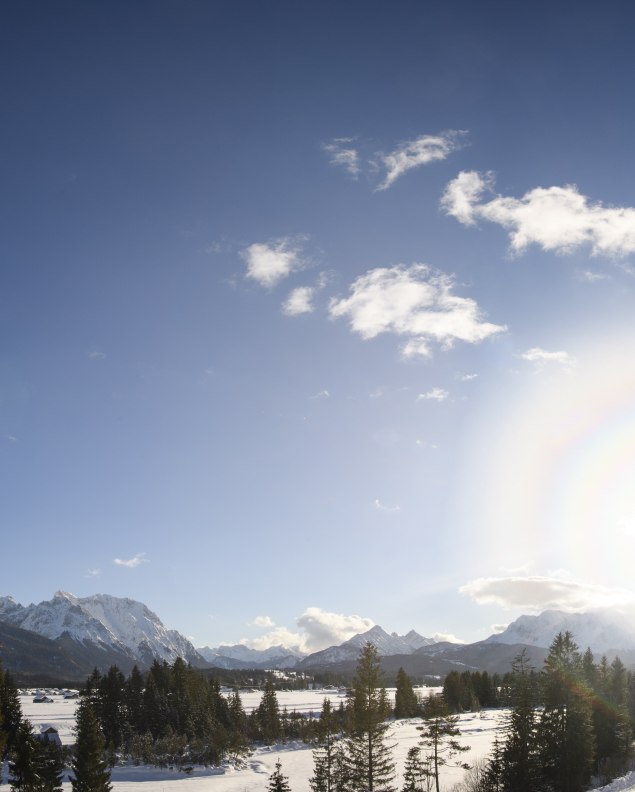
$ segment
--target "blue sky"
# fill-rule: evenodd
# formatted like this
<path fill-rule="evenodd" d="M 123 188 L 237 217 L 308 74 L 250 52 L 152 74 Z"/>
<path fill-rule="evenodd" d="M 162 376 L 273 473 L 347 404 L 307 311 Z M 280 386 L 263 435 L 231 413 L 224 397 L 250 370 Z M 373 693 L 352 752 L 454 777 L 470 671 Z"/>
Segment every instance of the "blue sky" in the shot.
<path fill-rule="evenodd" d="M 0 31 L 0 66 L 5 79 L 0 130 L 0 516 L 3 528 L 3 592 L 25 603 L 49 598 L 58 587 L 82 595 L 100 591 L 141 600 L 199 645 L 246 639 L 261 647 L 280 640 L 310 649 L 370 625 L 478 640 L 524 611 L 604 606 L 633 608 L 630 565 L 635 537 L 635 385 L 634 346 L 635 185 L 632 28 L 635 12 L 630 2 L 589 3 L 347 2 L 63 2 L 4 3 Z"/>

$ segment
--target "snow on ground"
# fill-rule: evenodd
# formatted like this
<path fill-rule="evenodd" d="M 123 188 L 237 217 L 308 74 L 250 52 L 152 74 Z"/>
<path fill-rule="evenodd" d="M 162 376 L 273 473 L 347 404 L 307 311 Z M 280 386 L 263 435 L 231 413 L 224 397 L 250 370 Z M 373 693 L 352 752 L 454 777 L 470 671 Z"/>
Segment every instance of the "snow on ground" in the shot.
<path fill-rule="evenodd" d="M 258 748 L 248 759 L 244 768 L 238 769 L 228 765 L 220 768 L 196 768 L 189 774 L 173 770 L 141 766 L 116 767 L 112 773 L 113 792 L 266 792 L 269 775 L 274 771 L 276 762 L 280 759 L 283 773 L 288 776 L 292 792 L 310 792 L 309 779 L 313 772 L 312 749 L 299 741 L 291 744 Z M 484 710 L 480 713 L 467 713 L 460 716 L 461 743 L 471 747 L 470 752 L 460 755 L 459 760 L 470 763 L 489 754 L 495 736 L 503 727 L 506 712 L 499 710 Z M 21 697 L 23 713 L 37 727 L 43 723 L 55 725 L 65 745 L 74 742 L 73 729 L 77 701 L 64 699 L 57 695 L 50 696 L 55 700 L 50 704 L 33 704 L 33 695 Z M 401 788 L 401 774 L 409 748 L 419 742 L 421 719 L 411 719 L 393 722 L 388 736 L 394 747 L 394 756 L 398 772 L 396 787 Z M 325 693 L 321 691 L 282 692 L 277 693 L 280 706 L 301 712 L 319 714 Z M 635 792 L 635 772 L 603 788 L 603 792 Z M 447 791 L 462 778 L 464 771 L 445 767 L 441 777 L 441 789 Z M 241 693 L 245 709 L 249 711 L 259 704 L 261 696 L 259 692 Z M 0 785 L 0 792 L 9 792 L 5 770 Z M 335 692 L 329 694 L 335 707 L 339 706 L 341 697 Z M 71 792 L 70 782 L 65 781 L 64 792 Z"/>

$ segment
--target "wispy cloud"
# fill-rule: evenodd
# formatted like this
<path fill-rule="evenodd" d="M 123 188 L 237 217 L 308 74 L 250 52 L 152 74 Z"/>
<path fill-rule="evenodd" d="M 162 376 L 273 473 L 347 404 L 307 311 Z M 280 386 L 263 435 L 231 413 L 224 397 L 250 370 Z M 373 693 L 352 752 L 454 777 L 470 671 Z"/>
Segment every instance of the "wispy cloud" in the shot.
<path fill-rule="evenodd" d="M 86 572 L 86 577 L 97 577 L 101 575 L 101 570 L 98 568 L 89 568 Z"/>
<path fill-rule="evenodd" d="M 137 568 L 140 564 L 149 562 L 149 559 L 146 558 L 146 552 L 137 554 L 129 559 L 116 558 L 112 560 L 115 565 L 122 566 L 129 568 Z"/>
<path fill-rule="evenodd" d="M 512 576 L 496 578 L 480 578 L 465 584 L 458 590 L 480 604 L 496 604 L 508 608 L 519 608 L 539 612 L 546 609 L 556 609 L 575 612 L 601 608 L 618 607 L 631 607 L 635 605 L 635 593 L 620 588 L 611 588 L 547 576 Z"/>
<path fill-rule="evenodd" d="M 466 644 L 465 640 L 458 638 L 454 634 L 450 633 L 433 633 L 431 637 L 438 642 L 449 642 L 459 644 Z"/>
<path fill-rule="evenodd" d="M 106 354 L 104 352 L 96 350 L 92 350 L 87 356 L 91 359 L 98 360 L 106 358 Z"/>
<path fill-rule="evenodd" d="M 450 395 L 448 391 L 438 387 L 435 387 L 430 390 L 424 393 L 420 393 L 417 397 L 417 401 L 433 401 L 442 402 L 446 400 Z"/>
<path fill-rule="evenodd" d="M 592 255 L 619 257 L 635 252 L 635 207 L 608 207 L 599 202 L 593 203 L 573 185 L 534 188 L 519 198 L 496 195 L 489 200 L 482 200 L 484 192 L 493 193 L 495 177 L 491 172 L 481 173 L 473 171 L 461 173 L 447 185 L 441 203 L 445 211 L 465 225 L 475 225 L 479 219 L 498 224 L 508 230 L 511 248 L 514 253 L 521 253 L 533 243 L 546 250 L 567 255 L 584 246 L 590 246 Z"/>
<path fill-rule="evenodd" d="M 587 283 L 596 283 L 600 281 L 608 280 L 610 277 L 609 275 L 604 273 L 600 273 L 588 270 L 582 270 L 577 273 L 577 278 L 581 281 Z"/>
<path fill-rule="evenodd" d="M 383 333 L 391 333 L 406 339 L 401 351 L 405 358 L 431 355 L 431 342 L 437 342 L 445 349 L 451 348 L 456 341 L 478 343 L 507 329 L 485 321 L 475 300 L 454 295 L 454 279 L 423 264 L 414 264 L 409 267 L 399 265 L 389 268 L 373 269 L 356 279 L 350 286 L 350 297 L 340 299 L 332 298 L 329 305 L 329 313 L 332 318 L 348 317 L 352 331 L 366 339 L 371 339 Z"/>
<path fill-rule="evenodd" d="M 422 135 L 413 140 L 402 143 L 389 154 L 379 154 L 378 158 L 385 168 L 386 174 L 384 180 L 376 189 L 380 191 L 388 188 L 401 176 L 411 170 L 433 162 L 444 160 L 454 151 L 462 146 L 465 132 L 452 130 L 436 135 Z"/>
<path fill-rule="evenodd" d="M 474 380 L 479 377 L 477 373 L 461 373 L 457 374 L 457 376 L 458 381 L 466 382 Z"/>
<path fill-rule="evenodd" d="M 375 499 L 373 503 L 376 510 L 383 512 L 393 513 L 398 512 L 402 509 L 399 505 L 386 505 L 379 500 L 380 499 Z"/>
<path fill-rule="evenodd" d="M 304 266 L 304 262 L 300 255 L 303 237 L 285 237 L 266 243 L 255 243 L 250 245 L 239 254 L 247 264 L 246 277 L 255 281 L 260 285 L 266 288 L 271 288 L 283 279 Z"/>
<path fill-rule="evenodd" d="M 327 389 L 324 389 L 319 391 L 310 397 L 311 400 L 318 400 L 329 399 L 331 394 L 330 393 Z"/>
<path fill-rule="evenodd" d="M 342 168 L 354 178 L 358 178 L 361 170 L 359 153 L 357 149 L 349 144 L 355 143 L 355 138 L 347 137 L 334 138 L 330 143 L 322 144 L 323 150 L 327 153 L 330 164 L 336 167 Z"/>
<path fill-rule="evenodd" d="M 268 616 L 258 616 L 251 622 L 251 626 L 262 628 L 271 628 L 275 627 L 274 621 Z"/>
<path fill-rule="evenodd" d="M 558 351 L 551 351 L 545 350 L 539 347 L 534 347 L 519 355 L 523 360 L 542 366 L 555 363 L 571 369 L 575 365 L 575 361 L 567 352 L 562 350 Z"/>

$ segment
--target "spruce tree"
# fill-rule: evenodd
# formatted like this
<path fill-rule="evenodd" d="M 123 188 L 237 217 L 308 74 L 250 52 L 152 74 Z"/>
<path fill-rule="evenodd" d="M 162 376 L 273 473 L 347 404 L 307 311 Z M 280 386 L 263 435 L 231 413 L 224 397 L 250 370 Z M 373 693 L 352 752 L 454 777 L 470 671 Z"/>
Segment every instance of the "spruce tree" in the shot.
<path fill-rule="evenodd" d="M 280 760 L 278 759 L 275 766 L 275 771 L 270 775 L 268 789 L 269 792 L 290 792 L 290 787 L 288 781 L 288 777 L 283 775 L 282 772 Z"/>
<path fill-rule="evenodd" d="M 57 743 L 46 738 L 43 740 L 38 741 L 37 752 L 37 760 L 41 782 L 40 788 L 41 792 L 62 792 L 62 785 L 64 766 L 64 762 L 63 749 Z"/>
<path fill-rule="evenodd" d="M 402 792 L 426 792 L 427 790 L 429 776 L 421 756 L 421 747 L 416 745 L 409 748 L 404 768 Z"/>
<path fill-rule="evenodd" d="M 390 711 L 385 689 L 382 685 L 379 657 L 375 646 L 369 642 L 362 649 L 348 698 L 347 715 L 347 732 L 346 749 L 350 788 L 351 792 L 393 792 L 392 784 L 395 774 L 395 767 L 392 757 L 392 747 L 387 744 L 386 737 L 388 726 L 386 719 Z"/>
<path fill-rule="evenodd" d="M 22 721 L 22 712 L 17 688 L 10 673 L 4 670 L 0 667 L 0 715 L 2 719 L 2 728 L 6 736 L 5 749 L 11 749 L 15 744 L 17 734 Z"/>
<path fill-rule="evenodd" d="M 542 785 L 555 792 L 582 792 L 589 783 L 594 754 L 594 738 L 592 726 L 591 692 L 584 679 L 581 656 L 571 634 L 567 631 L 556 636 L 550 647 L 543 671 L 544 707 L 538 729 L 541 757 Z"/>
<path fill-rule="evenodd" d="M 110 771 L 104 757 L 104 739 L 99 727 L 98 721 L 90 701 L 82 700 L 77 710 L 75 733 L 76 737 L 72 767 L 74 776 L 71 780 L 73 792 L 109 792 L 112 788 L 110 781 Z"/>
<path fill-rule="evenodd" d="M 429 773 L 433 776 L 436 792 L 440 792 L 440 771 L 443 766 L 459 767 L 463 769 L 469 769 L 469 765 L 456 759 L 461 754 L 470 750 L 470 746 L 462 746 L 455 737 L 461 736 L 458 726 L 458 716 L 450 714 L 442 696 L 430 696 L 424 705 L 424 725 L 416 728 L 422 731 L 421 744 L 430 758 L 430 768 Z"/>
<path fill-rule="evenodd" d="M 416 717 L 420 709 L 419 702 L 413 688 L 411 679 L 402 667 L 400 667 L 397 674 L 394 713 L 397 719 Z"/>
<path fill-rule="evenodd" d="M 333 792 L 336 786 L 335 773 L 336 775 L 335 754 L 337 726 L 330 699 L 325 696 L 317 729 L 318 746 L 313 750 L 314 766 L 314 774 L 309 783 L 313 792 Z"/>
<path fill-rule="evenodd" d="M 267 681 L 261 701 L 257 709 L 257 718 L 262 738 L 266 744 L 273 744 L 281 737 L 282 731 L 279 707 L 277 697 L 271 681 Z"/>
<path fill-rule="evenodd" d="M 9 779 L 11 790 L 15 792 L 40 792 L 42 788 L 42 782 L 40 774 L 40 766 L 38 760 L 38 747 L 31 723 L 27 720 L 22 720 L 15 735 L 13 748 L 9 765 Z"/>
<path fill-rule="evenodd" d="M 527 652 L 524 648 L 513 662 L 510 687 L 511 709 L 507 724 L 507 735 L 501 752 L 499 769 L 497 759 L 492 756 L 492 774 L 498 767 L 503 790 L 511 792 L 535 792 L 539 787 L 540 767 L 536 729 L 535 702 L 531 669 L 527 657 Z"/>

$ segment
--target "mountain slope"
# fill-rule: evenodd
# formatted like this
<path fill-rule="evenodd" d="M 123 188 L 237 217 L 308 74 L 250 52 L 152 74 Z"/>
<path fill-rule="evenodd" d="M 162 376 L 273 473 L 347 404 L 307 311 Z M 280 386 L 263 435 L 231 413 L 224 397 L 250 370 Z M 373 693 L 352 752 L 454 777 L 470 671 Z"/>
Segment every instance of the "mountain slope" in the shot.
<path fill-rule="evenodd" d="M 520 643 L 548 648 L 558 632 L 570 631 L 579 647 L 583 650 L 587 647 L 600 654 L 629 653 L 635 650 L 635 632 L 630 624 L 619 614 L 603 611 L 584 613 L 571 613 L 555 610 L 548 610 L 536 615 L 523 615 L 510 624 L 504 632 L 486 638 L 486 643 L 509 644 Z"/>
<path fill-rule="evenodd" d="M 301 656 L 286 647 L 280 646 L 271 647 L 265 650 L 256 650 L 240 644 L 230 646 L 224 645 L 214 648 L 206 647 L 198 648 L 198 652 L 207 662 L 216 667 L 230 669 L 250 668 L 257 669 L 289 669 L 296 666 Z"/>
<path fill-rule="evenodd" d="M 172 662 L 179 656 L 195 665 L 204 665 L 203 660 L 188 640 L 175 631 L 166 629 L 156 614 L 142 603 L 127 598 L 123 599 L 101 594 L 80 598 L 66 592 L 58 591 L 51 600 L 24 607 L 10 597 L 0 598 L 0 621 L 53 640 L 78 643 L 97 656 L 111 654 L 148 666 L 156 659 Z"/>

